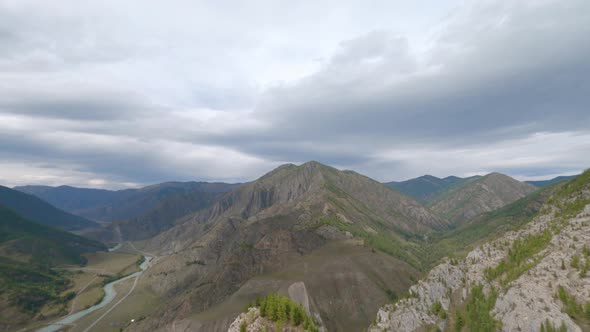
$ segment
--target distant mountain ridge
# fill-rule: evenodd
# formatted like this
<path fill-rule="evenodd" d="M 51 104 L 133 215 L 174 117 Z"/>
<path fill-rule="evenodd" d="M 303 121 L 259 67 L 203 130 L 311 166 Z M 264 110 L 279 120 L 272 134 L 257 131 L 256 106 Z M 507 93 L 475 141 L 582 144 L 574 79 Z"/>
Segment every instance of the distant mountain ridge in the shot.
<path fill-rule="evenodd" d="M 568 181 L 577 177 L 579 175 L 574 175 L 570 176 L 560 176 L 550 179 L 546 180 L 526 181 L 525 182 L 535 186 L 538 187 L 544 187 L 546 186 L 557 182 Z"/>
<path fill-rule="evenodd" d="M 196 190 L 192 191 L 177 193 L 165 198 L 149 211 L 140 215 L 124 221 L 116 221 L 111 223 L 99 232 L 89 233 L 88 236 L 108 242 L 120 242 L 128 240 L 143 240 L 154 236 L 175 226 L 181 218 L 213 205 L 225 192 L 203 192 Z"/>
<path fill-rule="evenodd" d="M 419 177 L 410 179 L 403 181 L 393 181 L 384 183 L 385 185 L 413 198 L 422 203 L 427 204 L 441 194 L 453 187 L 471 179 L 480 178 L 478 175 L 465 178 L 454 176 L 449 176 L 442 178 L 430 175 L 424 175 Z M 571 176 L 560 176 L 550 179 L 545 180 L 525 181 L 523 182 L 539 187 L 543 187 L 558 182 L 571 180 L 578 175 L 573 175 Z"/>
<path fill-rule="evenodd" d="M 0 204 L 14 211 L 25 218 L 43 225 L 51 226 L 65 230 L 79 230 L 89 228 L 96 228 L 100 226 L 97 223 L 61 210 L 35 196 L 28 194 L 6 187 L 0 186 Z"/>
<path fill-rule="evenodd" d="M 384 183 L 385 185 L 413 198 L 422 203 L 425 204 L 431 201 L 445 191 L 470 179 L 477 178 L 478 176 L 463 178 L 455 176 L 449 176 L 444 178 L 440 178 L 430 175 L 425 175 L 417 178 L 411 179 L 405 181 L 395 182 L 395 181 Z"/>
<path fill-rule="evenodd" d="M 445 218 L 453 224 L 460 224 L 482 213 L 491 211 L 500 208 L 526 196 L 539 188 L 530 184 L 521 182 L 503 174 L 497 173 L 491 173 L 485 176 L 471 178 L 457 186 L 450 189 L 437 196 L 435 199 L 429 202 L 429 207 L 440 216 Z"/>
<path fill-rule="evenodd" d="M 82 264 L 86 262 L 79 254 L 94 251 L 107 250 L 105 245 L 97 241 L 92 240 L 43 224 L 26 219 L 12 210 L 0 205 L 0 256 L 12 259 L 16 255 L 20 261 L 25 260 L 25 262 L 46 266 L 54 266 L 58 264 Z"/>
<path fill-rule="evenodd" d="M 27 186 L 15 187 L 16 190 L 32 194 L 56 206 L 69 212 L 92 220 L 110 222 L 127 220 L 138 217 L 149 212 L 165 200 L 175 195 L 181 195 L 191 192 L 216 193 L 226 192 L 240 184 L 197 182 L 166 182 L 137 189 L 129 189 L 114 191 L 100 189 L 80 188 L 65 186 L 54 187 L 46 186 Z"/>

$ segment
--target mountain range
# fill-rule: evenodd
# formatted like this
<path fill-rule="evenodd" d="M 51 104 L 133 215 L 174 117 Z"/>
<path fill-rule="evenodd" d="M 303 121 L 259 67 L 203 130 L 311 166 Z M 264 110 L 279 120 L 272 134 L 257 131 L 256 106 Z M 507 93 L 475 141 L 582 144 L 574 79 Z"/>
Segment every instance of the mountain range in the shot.
<path fill-rule="evenodd" d="M 449 176 L 444 178 L 440 178 L 430 175 L 424 175 L 419 177 L 403 181 L 395 181 L 383 183 L 389 187 L 395 189 L 408 196 L 412 197 L 423 204 L 427 204 L 435 199 L 447 191 L 454 187 L 470 180 L 482 177 L 479 175 L 463 178 L 455 176 Z M 543 187 L 551 184 L 570 180 L 576 177 L 576 175 L 571 176 L 560 176 L 546 180 L 530 181 L 523 181 L 537 187 Z"/>
<path fill-rule="evenodd" d="M 380 183 L 353 171 L 344 171 L 313 161 L 299 165 L 285 164 L 248 183 L 236 184 L 192 182 L 169 182 L 138 189 L 114 191 L 66 187 L 27 186 L 4 190 L 6 197 L 19 197 L 23 210 L 4 209 L 3 233 L 11 234 L 3 244 L 5 271 L 22 269 L 13 262 L 33 261 L 46 249 L 52 256 L 46 269 L 56 264 L 83 263 L 80 253 L 105 249 L 103 244 L 50 228 L 40 231 L 41 223 L 76 231 L 106 243 L 133 241 L 134 247 L 155 257 L 154 263 L 138 280 L 138 299 L 156 299 L 157 306 L 128 309 L 143 317 L 133 324 L 120 322 L 130 331 L 227 331 L 235 317 L 258 297 L 274 292 L 287 296 L 301 304 L 318 325 L 330 331 L 365 330 L 368 326 L 394 330 L 409 323 L 374 316 L 378 312 L 397 313 L 383 304 L 414 296 L 421 299 L 424 294 L 407 293 L 419 278 L 429 278 L 441 263 L 460 261 L 478 247 L 528 226 L 530 221 L 552 209 L 568 210 L 564 196 L 583 197 L 586 178 L 562 181 L 557 179 L 542 188 L 496 173 L 466 178 L 425 176 L 401 182 Z M 49 223 L 38 215 L 39 221 L 26 221 L 22 216 L 40 202 L 59 212 L 60 218 Z M 101 227 L 82 217 L 74 216 L 92 224 L 75 226 L 66 222 L 74 212 L 102 223 Z M 0 312 L 14 312 L 8 301 L 0 304 Z M 441 302 L 445 310 L 459 308 L 462 302 L 451 305 Z M 582 181 L 576 188 L 567 185 L 572 181 Z M 438 290 L 430 290 L 429 297 L 438 296 Z M 418 314 L 423 308 L 410 307 Z M 21 236 L 23 227 L 31 232 Z M 32 245 L 48 243 L 46 247 Z M 57 207 L 44 202 L 41 197 Z"/>
<path fill-rule="evenodd" d="M 0 186 L 0 205 L 10 209 L 22 216 L 28 219 L 44 225 L 55 227 L 66 230 L 77 230 L 100 227 L 97 223 L 76 215 L 64 211 L 59 209 L 39 198 L 7 187 Z"/>
<path fill-rule="evenodd" d="M 237 186 L 236 184 L 197 182 L 166 182 L 137 189 L 128 189 L 115 191 L 99 189 L 79 188 L 67 186 L 52 187 L 48 186 L 21 186 L 14 189 L 36 196 L 53 205 L 68 212 L 96 221 L 110 222 L 128 220 L 145 214 L 154 209 L 165 200 L 176 196 L 199 191 L 205 195 L 213 195 L 228 191 Z"/>
<path fill-rule="evenodd" d="M 309 162 L 302 165 L 284 165 L 267 174 L 224 195 L 211 207 L 184 218 L 174 227 L 156 236 L 147 243 L 147 250 L 159 250 L 166 257 L 159 267 L 150 272 L 144 282 L 159 285 L 153 290 L 162 298 L 171 300 L 153 317 L 138 325 L 137 329 L 162 329 L 174 322 L 184 322 L 193 328 L 221 331 L 228 326 L 227 318 L 236 313 L 235 302 L 242 303 L 231 294 L 239 294 L 250 299 L 271 289 L 279 291 L 293 286 L 292 275 L 304 281 L 311 307 L 323 320 L 323 324 L 330 330 L 362 329 L 372 318 L 370 314 L 378 304 L 402 293 L 415 276 L 428 269 L 431 259 L 428 249 L 432 248 L 429 239 L 452 229 L 457 220 L 438 216 L 436 212 L 400 192 L 352 171 L 343 171 L 315 162 Z M 453 193 L 448 205 L 456 201 L 455 197 L 472 193 L 483 186 L 491 188 L 489 195 L 502 202 L 482 209 L 477 200 L 471 203 L 481 213 L 523 197 L 522 192 L 532 192 L 534 188 L 503 175 L 493 174 L 489 176 L 462 181 L 463 189 Z M 387 280 L 386 274 L 396 273 L 400 277 Z M 259 277 L 271 285 L 260 288 Z M 335 306 L 332 301 L 337 297 L 342 305 Z M 316 255 L 321 257 L 321 263 L 312 260 Z M 177 270 L 182 264 L 190 267 Z M 203 285 L 194 289 L 191 284 Z M 191 308 L 181 312 L 177 308 Z M 201 262 L 192 266 L 191 261 Z M 360 296 L 364 292 L 372 296 Z M 187 319 L 196 314 L 196 319 Z"/>
<path fill-rule="evenodd" d="M 391 188 L 414 198 L 430 208 L 439 216 L 445 219 L 452 225 L 459 224 L 480 214 L 500 208 L 521 198 L 536 190 L 535 186 L 521 182 L 500 173 L 493 173 L 483 176 L 476 176 L 465 178 L 450 176 L 443 179 L 427 175 L 401 182 L 384 183 Z"/>
<path fill-rule="evenodd" d="M 544 187 L 555 183 L 567 181 L 575 178 L 579 175 L 574 175 L 570 176 L 560 176 L 550 179 L 546 180 L 530 181 L 526 181 L 526 183 L 528 183 L 538 187 Z"/>
<path fill-rule="evenodd" d="M 326 296 L 314 297 L 313 304 L 324 317 L 339 317 L 326 323 L 335 328 L 347 326 L 363 326 L 370 319 L 368 312 L 375 310 L 378 303 L 387 300 L 386 288 L 397 294 L 410 284 L 411 277 L 417 275 L 421 263 L 410 240 L 420 234 L 446 229 L 449 225 L 413 199 L 391 190 L 382 184 L 352 171 L 343 171 L 315 162 L 309 162 L 299 166 L 290 164 L 282 166 L 254 181 L 243 185 L 221 197 L 212 207 L 184 218 L 182 223 L 148 241 L 147 250 L 158 250 L 166 257 L 158 267 L 153 269 L 144 280 L 158 286 L 155 290 L 161 298 L 171 299 L 157 317 L 169 317 L 170 320 L 148 320 L 137 329 L 161 328 L 189 314 L 172 309 L 180 307 L 194 308 L 194 314 L 205 311 L 225 314 L 203 314 L 208 318 L 195 322 L 207 330 L 214 330 L 235 313 L 231 301 L 225 301 L 234 293 L 247 293 L 251 297 L 264 291 L 254 280 L 264 274 L 273 288 L 288 287 L 292 282 L 286 276 L 300 274 L 308 292 L 325 292 Z M 388 281 L 383 277 L 393 270 L 399 271 L 399 279 Z M 362 289 L 375 295 L 370 298 L 361 298 L 356 295 Z M 331 298 L 341 295 L 342 306 L 330 305 Z M 322 263 L 306 261 L 315 255 L 320 255 Z M 189 266 L 179 271 L 176 266 Z M 306 266 L 298 271 L 297 265 Z M 201 263 L 191 265 L 191 260 Z"/>
<path fill-rule="evenodd" d="M 397 190 L 411 197 L 424 204 L 425 204 L 436 198 L 438 195 L 455 186 L 465 182 L 473 178 L 477 178 L 478 176 L 470 178 L 462 178 L 454 176 L 449 176 L 444 178 L 440 178 L 430 175 L 424 175 L 419 177 L 399 182 L 389 182 L 384 184 L 389 187 Z"/>
<path fill-rule="evenodd" d="M 481 177 L 471 178 L 457 186 L 451 187 L 428 203 L 428 206 L 440 216 L 445 218 L 454 224 L 460 224 L 482 213 L 495 210 L 526 196 L 539 188 L 532 185 L 518 181 L 505 175 L 498 173 L 492 173 Z"/>

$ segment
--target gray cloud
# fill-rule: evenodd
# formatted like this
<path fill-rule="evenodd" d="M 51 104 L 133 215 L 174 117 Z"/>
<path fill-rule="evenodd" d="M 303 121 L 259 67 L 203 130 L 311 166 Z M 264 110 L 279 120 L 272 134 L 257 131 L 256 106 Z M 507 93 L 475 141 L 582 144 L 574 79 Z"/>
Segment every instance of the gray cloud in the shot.
<path fill-rule="evenodd" d="M 141 114 L 142 111 L 149 112 L 149 107 L 140 103 L 136 103 L 132 100 L 124 99 L 118 100 L 109 95 L 101 96 L 62 98 L 43 98 L 33 97 L 26 99 L 9 102 L 5 102 L 0 101 L 0 109 L 7 113 L 45 118 L 52 118 L 78 120 L 96 120 L 109 121 Z"/>
<path fill-rule="evenodd" d="M 435 68 L 417 69 L 404 39 L 380 32 L 373 32 L 341 44 L 340 51 L 317 73 L 293 85 L 278 87 L 268 92 L 254 115 L 270 122 L 270 129 L 262 135 L 257 132 L 237 134 L 233 143 L 249 152 L 276 159 L 306 159 L 305 156 L 353 165 L 367 156 L 360 151 L 412 144 L 426 144 L 434 148 L 449 148 L 459 146 L 484 145 L 492 141 L 526 137 L 537 132 L 587 131 L 590 118 L 586 105 L 590 102 L 590 26 L 586 24 L 590 7 L 586 2 L 578 1 L 575 6 L 564 6 L 556 2 L 543 7 L 532 5 L 475 8 L 465 22 L 455 23 L 436 42 L 427 63 Z M 450 44 L 461 50 L 449 55 Z M 231 144 L 231 138 L 224 136 L 222 144 Z M 338 150 L 343 145 L 349 146 L 348 152 Z M 436 57 L 443 53 L 447 53 L 441 60 Z"/>
<path fill-rule="evenodd" d="M 502 171 L 522 178 L 576 172 L 588 166 L 590 111 L 590 24 L 590 5 L 582 0 L 565 3 L 559 1 L 483 2 L 467 3 L 455 10 L 452 2 L 426 12 L 386 2 L 379 11 L 370 10 L 362 2 L 338 4 L 339 11 L 329 15 L 314 4 L 290 5 L 299 18 L 276 17 L 259 9 L 280 4 L 251 5 L 229 12 L 226 3 L 167 6 L 149 2 L 140 14 L 128 16 L 140 2 L 118 7 L 108 1 L 83 8 L 74 2 L 51 5 L 34 2 L 0 4 L 0 165 L 10 169 L 14 183 L 32 179 L 15 171 L 19 163 L 29 165 L 29 172 L 52 173 L 45 181 L 54 181 L 61 176 L 77 184 L 101 183 L 105 186 L 119 186 L 122 182 L 149 183 L 173 179 L 248 180 L 281 163 L 316 160 L 365 172 L 384 181 L 429 173 L 466 175 L 475 172 Z M 550 145 L 553 159 L 543 149 Z M 429 15 L 427 19 L 411 13 Z"/>

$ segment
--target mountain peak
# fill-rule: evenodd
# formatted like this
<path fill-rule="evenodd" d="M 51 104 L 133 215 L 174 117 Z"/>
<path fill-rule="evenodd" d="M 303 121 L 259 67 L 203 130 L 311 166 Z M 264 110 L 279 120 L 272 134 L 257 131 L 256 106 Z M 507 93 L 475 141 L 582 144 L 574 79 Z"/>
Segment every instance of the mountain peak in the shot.
<path fill-rule="evenodd" d="M 445 222 L 433 215 L 413 200 L 397 192 L 392 191 L 382 184 L 356 172 L 339 170 L 315 161 L 310 161 L 297 166 L 290 164 L 282 165 L 257 180 L 244 185 L 226 196 L 206 213 L 208 219 L 239 216 L 244 219 L 260 219 L 271 215 L 291 213 L 297 215 L 309 211 L 324 211 L 322 215 L 317 215 L 316 220 L 331 212 L 345 216 L 350 220 L 384 220 L 411 233 L 420 230 L 446 227 Z M 369 218 L 354 208 L 360 206 L 375 206 Z M 396 213 L 388 213 L 387 209 Z"/>
<path fill-rule="evenodd" d="M 423 179 L 434 180 L 441 180 L 441 179 L 435 176 L 428 174 L 426 174 L 424 175 L 419 177 Z"/>
<path fill-rule="evenodd" d="M 308 161 L 298 166 L 291 163 L 281 165 L 257 179 L 268 183 L 268 181 L 274 182 L 279 181 L 285 181 L 285 177 L 289 177 L 293 176 L 297 177 L 300 181 L 309 182 L 316 174 L 324 172 L 334 171 L 339 172 L 339 170 L 315 161 Z"/>
<path fill-rule="evenodd" d="M 326 166 L 319 162 L 314 160 L 311 160 L 306 162 L 302 164 L 300 165 L 304 167 L 322 166 Z"/>
<path fill-rule="evenodd" d="M 484 176 L 484 178 L 511 178 L 509 176 L 499 172 L 493 172 Z"/>
<path fill-rule="evenodd" d="M 336 168 L 323 164 L 317 161 L 312 160 L 304 163 L 299 166 L 301 168 L 311 170 L 337 170 Z"/>

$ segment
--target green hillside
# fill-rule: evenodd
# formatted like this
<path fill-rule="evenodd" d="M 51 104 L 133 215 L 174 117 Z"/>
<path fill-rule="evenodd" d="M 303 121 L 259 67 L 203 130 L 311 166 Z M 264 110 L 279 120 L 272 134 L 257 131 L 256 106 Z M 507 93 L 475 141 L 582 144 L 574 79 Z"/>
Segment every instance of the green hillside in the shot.
<path fill-rule="evenodd" d="M 70 282 L 58 272 L 51 269 L 54 265 L 63 264 L 83 264 L 87 261 L 81 254 L 85 252 L 106 250 L 105 246 L 101 243 L 27 220 L 7 208 L 0 206 L 0 324 L 17 316 L 35 315 L 39 309 L 48 303 L 56 303 L 67 301 L 72 294 L 61 294 L 68 287 Z"/>
<path fill-rule="evenodd" d="M 516 229 L 528 222 L 540 211 L 543 205 L 555 192 L 559 185 L 554 185 L 535 192 L 497 210 L 485 213 L 474 218 L 454 229 L 448 232 L 439 234 L 431 239 L 431 243 L 425 246 L 424 252 L 428 254 L 424 258 L 428 265 L 433 265 L 441 258 L 447 256 L 460 256 L 470 250 L 475 245 L 492 238 L 497 237 L 508 231 Z"/>
<path fill-rule="evenodd" d="M 544 187 L 551 184 L 570 180 L 576 177 L 578 175 L 574 175 L 572 176 L 559 176 L 548 180 L 530 181 L 524 181 L 537 187 Z"/>
<path fill-rule="evenodd" d="M 431 175 L 425 175 L 417 178 L 399 182 L 392 182 L 384 183 L 385 185 L 406 195 L 411 197 L 424 204 L 425 204 L 433 200 L 438 196 L 448 190 L 454 187 L 472 179 L 478 178 L 479 176 L 464 178 L 453 176 L 443 178 L 439 178 Z"/>
<path fill-rule="evenodd" d="M 96 223 L 84 218 L 66 212 L 57 208 L 35 196 L 5 187 L 0 186 L 0 205 L 4 206 L 14 211 L 26 219 L 42 224 L 66 230 L 78 230 L 88 228 L 95 228 L 100 226 Z"/>
<path fill-rule="evenodd" d="M 85 252 L 101 250 L 106 250 L 106 247 L 102 243 L 82 237 L 25 219 L 11 210 L 7 208 L 0 206 L 0 255 L 11 258 L 20 257 L 18 260 L 23 261 L 37 265 L 48 266 L 53 266 L 59 264 L 82 264 L 86 262 L 80 254 Z"/>
<path fill-rule="evenodd" d="M 485 176 L 472 179 L 450 189 L 439 195 L 427 205 L 441 217 L 445 218 L 454 225 L 459 225 L 483 213 L 492 211 L 501 208 L 526 196 L 538 189 L 532 185 L 521 182 L 503 174 L 497 173 L 492 173 Z"/>

